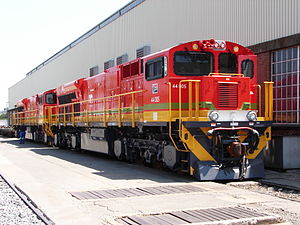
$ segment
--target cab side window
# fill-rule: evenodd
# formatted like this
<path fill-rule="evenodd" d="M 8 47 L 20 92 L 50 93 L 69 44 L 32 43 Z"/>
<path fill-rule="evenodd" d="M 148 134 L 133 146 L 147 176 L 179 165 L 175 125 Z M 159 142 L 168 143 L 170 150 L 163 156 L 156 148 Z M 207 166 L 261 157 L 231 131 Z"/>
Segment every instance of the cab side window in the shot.
<path fill-rule="evenodd" d="M 38 97 L 38 104 L 41 104 L 39 105 L 43 104 L 43 96 L 41 95 L 39 96 Z"/>
<path fill-rule="evenodd" d="M 52 94 L 48 93 L 50 94 L 46 94 L 46 103 L 49 104 L 56 104 L 56 94 Z"/>
<path fill-rule="evenodd" d="M 163 78 L 165 73 L 164 72 L 164 57 L 161 57 L 157 58 L 150 60 L 146 63 L 146 67 L 145 72 L 147 82 L 148 81 L 157 79 L 162 78 Z"/>
<path fill-rule="evenodd" d="M 250 77 L 252 79 L 254 75 L 254 64 L 252 60 L 246 59 L 247 60 L 243 60 L 241 65 L 242 67 L 242 72 L 245 76 L 246 77 Z"/>

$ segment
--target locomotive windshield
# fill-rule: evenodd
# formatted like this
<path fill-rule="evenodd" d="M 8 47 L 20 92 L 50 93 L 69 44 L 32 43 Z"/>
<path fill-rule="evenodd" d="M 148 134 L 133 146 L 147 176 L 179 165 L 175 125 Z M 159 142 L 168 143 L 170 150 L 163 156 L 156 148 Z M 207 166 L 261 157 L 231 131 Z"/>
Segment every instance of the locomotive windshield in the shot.
<path fill-rule="evenodd" d="M 237 61 L 237 56 L 235 54 L 229 53 L 221 53 L 219 56 L 219 73 L 236 73 L 238 72 Z"/>
<path fill-rule="evenodd" d="M 183 51 L 179 51 L 175 53 L 174 58 L 174 70 L 175 74 L 180 75 L 189 75 L 193 76 L 202 75 L 208 75 L 208 74 L 213 72 L 213 54 L 212 54 L 208 52 L 201 52 Z"/>

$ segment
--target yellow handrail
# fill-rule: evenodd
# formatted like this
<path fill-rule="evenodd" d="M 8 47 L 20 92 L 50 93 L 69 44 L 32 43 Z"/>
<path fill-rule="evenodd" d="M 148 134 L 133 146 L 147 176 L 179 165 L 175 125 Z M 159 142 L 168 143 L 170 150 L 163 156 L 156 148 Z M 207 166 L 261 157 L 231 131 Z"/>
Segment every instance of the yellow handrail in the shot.
<path fill-rule="evenodd" d="M 215 76 L 213 75 L 220 76 L 239 76 L 244 77 L 244 74 L 229 73 L 209 73 L 208 76 Z"/>
<path fill-rule="evenodd" d="M 190 118 L 193 117 L 193 96 L 192 91 L 193 85 L 191 84 L 195 83 L 195 108 L 196 110 L 195 117 L 199 117 L 199 85 L 201 81 L 202 80 L 181 80 L 179 83 L 179 120 L 183 119 L 182 118 L 182 83 L 184 83 L 188 82 L 188 114 Z"/>
<path fill-rule="evenodd" d="M 48 112 L 48 115 L 44 118 L 49 118 L 46 122 L 50 123 L 50 120 L 53 125 L 53 118 L 57 118 L 55 123 L 59 124 L 61 121 L 65 125 L 69 124 L 74 126 L 79 117 L 75 117 L 75 113 L 83 114 L 85 118 L 85 122 L 89 125 L 90 121 L 97 120 L 103 122 L 103 126 L 106 128 L 110 111 L 117 110 L 117 115 L 116 122 L 120 128 L 124 119 L 122 110 L 131 109 L 131 114 L 130 121 L 132 127 L 135 127 L 136 112 L 135 105 L 135 95 L 139 93 L 145 92 L 145 90 L 140 90 L 138 91 L 134 91 L 120 94 L 116 95 L 93 99 L 77 102 L 70 103 L 62 105 L 56 106 L 50 106 L 46 107 Z M 131 106 L 129 107 L 122 106 L 122 97 L 126 96 L 131 96 Z M 117 99 L 117 108 L 110 107 L 107 111 L 107 104 L 109 99 L 112 103 L 116 97 Z M 89 111 L 89 104 L 100 105 L 102 104 L 102 110 L 96 109 L 93 111 Z M 75 112 L 75 104 L 81 105 L 85 110 L 83 111 Z M 56 111 L 56 114 L 49 114 L 55 107 Z M 49 119 L 50 115 L 52 119 Z M 63 118 L 63 121 L 60 119 Z"/>
<path fill-rule="evenodd" d="M 71 114 L 72 118 L 72 126 L 76 125 L 75 124 L 75 117 L 74 112 L 75 114 L 74 105 L 73 103 L 72 108 L 72 116 Z"/>
<path fill-rule="evenodd" d="M 195 117 L 199 118 L 197 117 L 201 116 L 199 114 L 199 88 L 200 82 L 196 82 L 195 91 L 195 102 L 196 108 Z"/>
<path fill-rule="evenodd" d="M 107 127 L 107 123 L 106 112 L 106 99 L 104 99 L 103 104 L 104 104 L 103 109 L 104 107 L 104 112 L 103 123 L 104 125 L 102 126 Z"/>
<path fill-rule="evenodd" d="M 269 120 L 272 121 L 273 119 L 273 83 L 275 82 L 264 82 L 265 88 L 265 120 Z"/>
<path fill-rule="evenodd" d="M 132 124 L 132 128 L 136 127 L 135 126 L 135 105 L 134 94 L 131 94 L 132 106 L 132 119 L 131 117 Z"/>
<path fill-rule="evenodd" d="M 109 116 L 111 121 L 115 120 L 115 117 L 110 116 L 111 111 L 117 110 L 118 113 L 117 118 L 118 126 L 121 126 L 125 118 L 126 122 L 128 120 L 122 115 L 131 110 L 131 116 L 128 117 L 132 127 L 135 127 L 136 114 L 136 107 L 135 98 L 137 94 L 141 93 L 147 90 L 137 90 L 139 91 L 134 91 L 120 94 L 116 95 L 93 99 L 56 106 L 48 106 L 44 108 L 44 114 L 42 118 L 43 124 L 48 124 L 50 127 L 54 124 L 59 125 L 60 123 L 66 125 L 73 125 L 73 127 L 80 117 L 85 114 L 85 121 L 88 126 L 90 122 L 95 120 L 103 122 L 103 126 L 106 128 Z M 19 125 L 23 124 L 32 125 L 37 125 L 39 121 L 38 109 L 24 112 L 15 112 L 12 117 L 14 125 Z M 122 106 L 121 98 L 126 96 L 131 96 L 131 106 L 129 107 Z M 89 111 L 90 103 L 95 105 L 98 103 L 102 104 L 102 110 Z M 109 99 L 112 102 L 117 98 L 118 104 L 117 109 L 111 106 L 108 112 L 107 104 Z M 79 104 L 86 110 L 84 111 L 75 112 L 75 104 Z M 78 118 L 76 115 L 77 112 L 80 116 Z M 79 120 L 79 122 L 83 120 Z"/>
<path fill-rule="evenodd" d="M 181 138 L 182 140 L 182 83 L 188 83 L 188 116 L 190 120 L 193 116 L 193 111 L 194 113 L 193 106 L 193 92 L 192 87 L 193 89 L 193 83 L 195 83 L 195 110 L 195 118 L 198 119 L 199 117 L 199 85 L 201 81 L 202 80 L 181 80 L 179 83 L 179 126 L 179 135 Z"/>
<path fill-rule="evenodd" d="M 261 97 L 262 99 L 261 85 L 260 86 L 259 84 L 255 86 L 258 87 L 258 116 L 261 116 L 262 110 L 262 101 Z"/>
<path fill-rule="evenodd" d="M 172 83 L 170 82 L 166 83 L 168 84 L 168 99 L 169 103 L 168 101 L 169 107 L 169 119 L 168 117 L 169 121 L 169 136 L 172 143 L 176 150 L 182 152 L 190 152 L 187 149 L 185 143 L 184 146 L 186 149 L 184 150 L 178 148 L 176 143 L 172 136 L 172 118 L 173 120 L 172 115 Z"/>
<path fill-rule="evenodd" d="M 118 96 L 118 126 L 121 127 L 121 98 L 122 97 Z"/>
<path fill-rule="evenodd" d="M 25 112 L 15 112 L 13 115 L 13 124 L 16 125 L 28 124 L 33 125 L 37 125 L 39 121 L 38 109 L 34 110 L 30 110 Z"/>

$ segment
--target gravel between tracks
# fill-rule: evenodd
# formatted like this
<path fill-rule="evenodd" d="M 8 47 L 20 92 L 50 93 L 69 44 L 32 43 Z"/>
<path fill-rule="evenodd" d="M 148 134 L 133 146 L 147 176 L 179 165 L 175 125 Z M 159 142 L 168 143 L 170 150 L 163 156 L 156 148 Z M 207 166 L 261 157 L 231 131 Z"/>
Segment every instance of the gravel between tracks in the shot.
<path fill-rule="evenodd" d="M 272 186 L 264 185 L 260 183 L 256 182 L 234 182 L 226 184 L 228 185 L 247 190 L 254 192 L 258 192 L 259 193 L 273 196 L 291 201 L 291 204 L 296 201 L 296 202 L 300 202 L 300 192 L 298 191 Z M 281 216 L 285 221 L 289 221 L 290 223 L 300 225 L 300 213 L 298 214 L 290 212 L 287 210 L 282 208 L 274 207 L 267 207 L 262 204 L 256 204 L 252 205 L 256 208 L 259 208 L 267 213 L 269 213 Z"/>
<path fill-rule="evenodd" d="M 0 175 L 0 224 L 3 225 L 44 225 L 45 223 L 40 220 L 33 212 L 21 199 L 10 187 L 3 179 Z"/>

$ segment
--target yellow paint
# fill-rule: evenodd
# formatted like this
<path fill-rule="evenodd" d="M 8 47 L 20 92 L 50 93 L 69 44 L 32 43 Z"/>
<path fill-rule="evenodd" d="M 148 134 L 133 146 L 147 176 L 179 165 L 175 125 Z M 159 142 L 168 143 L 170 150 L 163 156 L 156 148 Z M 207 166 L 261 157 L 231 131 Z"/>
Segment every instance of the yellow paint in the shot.
<path fill-rule="evenodd" d="M 271 141 L 272 137 L 271 139 L 271 127 L 269 127 L 265 130 L 264 135 L 265 136 L 267 141 Z M 267 139 L 267 133 L 269 133 L 269 137 Z"/>
<path fill-rule="evenodd" d="M 265 149 L 267 145 L 268 141 L 272 140 L 271 139 L 271 127 L 268 127 L 264 133 L 264 135 L 262 136 L 260 136 L 258 148 L 257 146 L 257 150 L 255 150 L 253 154 L 248 154 L 247 157 L 249 159 L 255 159 L 259 153 Z M 266 137 L 266 133 L 269 132 L 269 138 Z"/>
<path fill-rule="evenodd" d="M 265 118 L 266 117 L 257 117 L 257 121 L 266 121 Z"/>
<path fill-rule="evenodd" d="M 244 141 L 247 137 L 247 132 L 242 130 L 241 130 L 236 133 L 238 133 L 240 142 L 243 143 Z"/>
<path fill-rule="evenodd" d="M 247 157 L 249 159 L 255 159 L 260 152 L 265 148 L 267 144 L 267 140 L 266 140 L 265 136 L 261 136 L 259 140 L 259 146 L 258 144 L 257 150 L 255 150 L 253 154 L 247 154 L 246 158 Z"/>
<path fill-rule="evenodd" d="M 273 120 L 273 82 L 264 82 L 265 88 L 265 115 L 264 115 L 266 120 L 271 121 Z"/>
<path fill-rule="evenodd" d="M 214 159 L 205 149 L 183 125 L 182 128 L 182 134 L 181 140 L 186 144 L 188 148 L 199 160 L 204 161 L 215 161 Z M 187 133 L 188 138 L 186 139 L 184 138 Z"/>
<path fill-rule="evenodd" d="M 160 111 L 156 111 L 155 110 L 151 111 L 144 111 L 143 115 L 144 121 L 151 122 L 160 122 L 173 121 L 177 121 L 175 120 L 180 118 L 178 116 L 179 112 L 180 111 L 175 111 L 169 112 L 169 110 Z M 207 118 L 207 113 L 202 113 L 201 112 L 200 117 L 193 117 L 189 118 L 188 115 L 188 111 L 183 111 L 182 114 L 182 121 L 209 121 L 208 116 Z M 154 120 L 154 118 L 153 113 L 157 113 L 157 120 Z M 171 113 L 171 117 L 170 115 Z M 203 114 L 205 115 L 202 115 Z"/>
<path fill-rule="evenodd" d="M 193 176 L 194 174 L 194 168 L 190 166 L 190 175 Z"/>
<path fill-rule="evenodd" d="M 186 143 L 191 150 L 197 157 L 200 160 L 210 160 L 213 158 L 212 157 L 203 147 L 188 131 L 188 130 L 183 127 L 182 132 L 183 141 Z M 251 159 L 255 159 L 260 152 L 264 150 L 264 149 L 267 145 L 267 142 L 271 140 L 271 127 L 268 127 L 265 131 L 263 136 L 260 136 L 259 140 L 259 144 L 257 148 L 257 150 L 255 150 L 253 154 L 247 154 L 246 158 Z M 243 131 L 239 131 L 238 134 L 240 135 L 239 139 L 241 143 L 247 138 L 246 133 L 248 132 Z M 207 134 L 208 130 L 213 129 L 209 127 L 205 127 L 207 128 L 200 128 L 204 134 Z M 184 140 L 184 138 L 186 134 L 187 134 L 189 138 L 188 140 Z M 267 133 L 268 132 L 269 133 L 269 137 L 267 138 L 266 132 Z M 213 137 L 207 136 L 210 140 Z M 192 150 L 190 146 L 192 146 L 193 150 Z M 191 145 L 190 141 L 191 142 L 193 143 Z M 201 155 L 204 154 L 204 156 Z"/>

